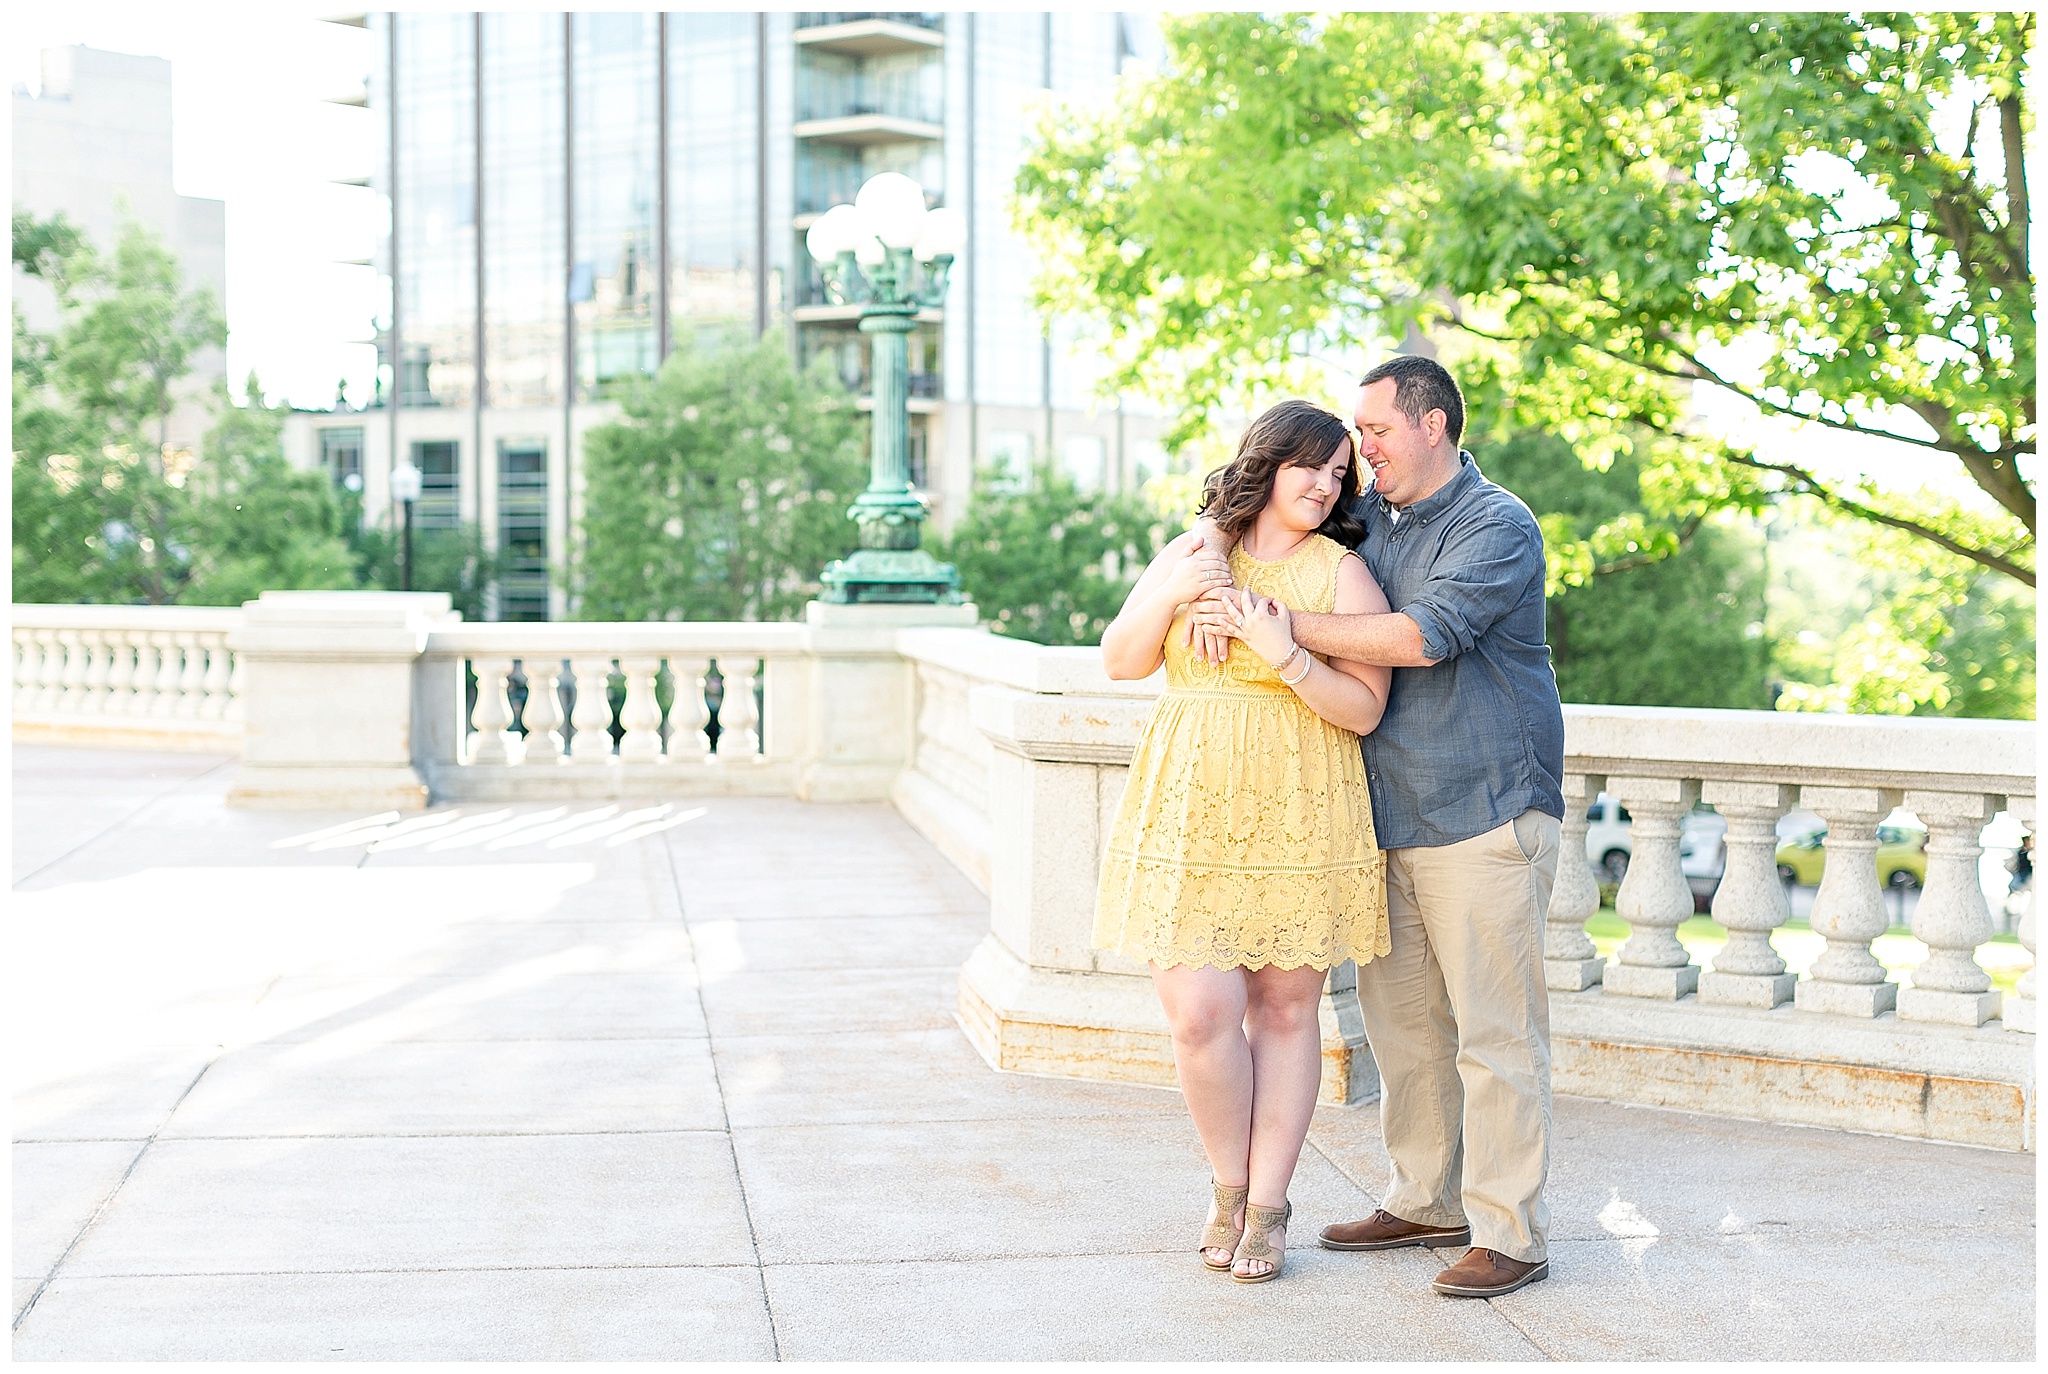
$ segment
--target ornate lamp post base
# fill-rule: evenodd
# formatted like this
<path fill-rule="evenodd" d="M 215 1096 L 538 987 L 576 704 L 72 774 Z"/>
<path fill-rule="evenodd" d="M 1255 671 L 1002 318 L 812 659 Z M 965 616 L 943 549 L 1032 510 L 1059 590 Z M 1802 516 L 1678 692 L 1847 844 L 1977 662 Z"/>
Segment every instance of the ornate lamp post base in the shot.
<path fill-rule="evenodd" d="M 954 566 L 940 562 L 924 549 L 862 549 L 827 566 L 820 577 L 825 587 L 820 599 L 835 604 L 956 604 L 960 602 L 959 579 Z"/>

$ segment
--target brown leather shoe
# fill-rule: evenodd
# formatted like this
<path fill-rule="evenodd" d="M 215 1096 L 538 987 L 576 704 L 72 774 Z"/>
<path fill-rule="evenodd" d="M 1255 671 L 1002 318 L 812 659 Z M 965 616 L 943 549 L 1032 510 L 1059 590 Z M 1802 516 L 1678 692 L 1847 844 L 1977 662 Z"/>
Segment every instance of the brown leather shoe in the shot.
<path fill-rule="evenodd" d="M 1324 1248 L 1343 1251 L 1373 1251 L 1414 1246 L 1437 1248 L 1470 1245 L 1470 1226 L 1445 1227 L 1407 1221 L 1381 1209 L 1365 1220 L 1331 1224 L 1319 1232 L 1319 1241 Z"/>
<path fill-rule="evenodd" d="M 1548 1261 L 1521 1262 L 1483 1247 L 1473 1247 L 1454 1265 L 1440 1273 L 1431 1286 L 1440 1294 L 1463 1298 L 1492 1298 L 1502 1296 L 1548 1277 Z"/>

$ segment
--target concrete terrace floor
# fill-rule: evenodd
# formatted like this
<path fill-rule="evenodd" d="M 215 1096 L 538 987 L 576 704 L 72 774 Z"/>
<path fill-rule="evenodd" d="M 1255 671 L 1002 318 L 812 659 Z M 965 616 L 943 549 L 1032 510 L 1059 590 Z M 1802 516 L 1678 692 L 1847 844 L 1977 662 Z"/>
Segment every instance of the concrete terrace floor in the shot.
<path fill-rule="evenodd" d="M 401 848 L 279 843 L 360 817 L 227 811 L 231 765 L 216 758 L 22 747 L 14 751 L 14 885 L 8 958 L 17 1078 L 12 1105 L 15 1358 L 700 1358 L 2031 1359 L 2035 1351 L 2034 1157 L 1560 1099 L 1553 1169 L 1553 1279 L 1492 1304 L 1437 1298 L 1424 1252 L 1340 1256 L 1310 1246 L 1317 1225 L 1371 1211 L 1385 1171 L 1375 1108 L 1320 1111 L 1294 1187 L 1298 1245 L 1280 1283 L 1244 1288 L 1202 1271 L 1192 1250 L 1207 1173 L 1176 1094 L 994 1073 L 954 1025 L 955 969 L 985 929 L 985 900 L 887 806 L 716 800 L 534 828 L 543 806 L 471 807 Z"/>

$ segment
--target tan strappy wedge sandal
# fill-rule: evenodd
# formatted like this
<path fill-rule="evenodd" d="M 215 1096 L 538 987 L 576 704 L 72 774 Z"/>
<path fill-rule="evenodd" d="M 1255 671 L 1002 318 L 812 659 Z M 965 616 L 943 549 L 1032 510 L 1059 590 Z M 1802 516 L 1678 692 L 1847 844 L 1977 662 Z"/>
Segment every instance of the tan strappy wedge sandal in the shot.
<path fill-rule="evenodd" d="M 1284 1268 L 1285 1251 L 1276 1249 L 1269 1243 L 1270 1230 L 1286 1227 L 1291 1220 L 1292 1209 L 1290 1200 L 1280 1210 L 1246 1203 L 1246 1228 L 1233 1258 L 1232 1277 L 1235 1282 L 1243 1284 L 1261 1283 L 1277 1278 Z M 1236 1263 L 1247 1260 L 1269 1261 L 1273 1266 L 1262 1274 L 1241 1274 L 1234 1271 Z"/>
<path fill-rule="evenodd" d="M 1228 1272 L 1235 1262 L 1235 1252 L 1243 1234 L 1243 1228 L 1232 1224 L 1231 1219 L 1239 1208 L 1246 1205 L 1250 1186 L 1228 1187 L 1212 1180 L 1218 1221 L 1205 1225 L 1197 1249 L 1203 1253 L 1204 1267 L 1216 1272 Z M 1231 1259 L 1219 1264 L 1210 1259 L 1206 1253 L 1210 1248 L 1233 1251 Z"/>

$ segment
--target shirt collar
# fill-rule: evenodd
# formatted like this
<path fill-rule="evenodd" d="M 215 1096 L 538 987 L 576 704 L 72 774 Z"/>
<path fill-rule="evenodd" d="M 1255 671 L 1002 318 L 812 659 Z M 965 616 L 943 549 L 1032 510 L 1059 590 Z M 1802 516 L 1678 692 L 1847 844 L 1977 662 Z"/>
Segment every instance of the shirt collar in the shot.
<path fill-rule="evenodd" d="M 1413 519 L 1425 526 L 1451 508 L 1480 481 L 1482 475 L 1469 451 L 1459 449 L 1460 468 L 1452 479 L 1430 496 L 1400 511 L 1402 521 Z M 1373 493 L 1382 511 L 1390 514 L 1394 509 L 1384 497 Z"/>

